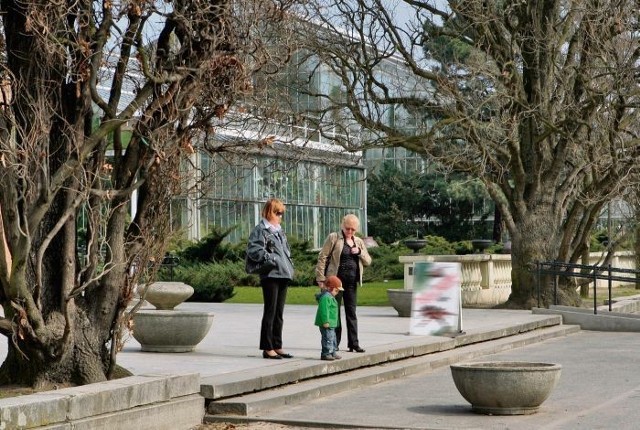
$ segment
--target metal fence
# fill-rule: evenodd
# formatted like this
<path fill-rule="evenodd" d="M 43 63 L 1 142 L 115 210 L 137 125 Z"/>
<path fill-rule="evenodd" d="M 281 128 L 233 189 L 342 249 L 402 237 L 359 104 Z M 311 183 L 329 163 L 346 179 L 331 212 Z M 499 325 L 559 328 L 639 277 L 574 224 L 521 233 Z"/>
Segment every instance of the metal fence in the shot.
<path fill-rule="evenodd" d="M 613 281 L 634 283 L 640 283 L 640 270 L 617 268 L 611 266 L 610 264 L 605 266 L 576 264 L 556 261 L 536 262 L 537 284 L 537 295 L 538 307 L 540 307 L 541 301 L 541 283 L 542 275 L 554 275 L 553 282 L 554 304 L 557 304 L 558 276 L 588 279 L 589 283 L 593 282 L 593 298 L 594 314 L 597 314 L 597 280 L 606 280 L 608 283 L 608 303 L 609 311 L 612 311 L 612 285 Z"/>

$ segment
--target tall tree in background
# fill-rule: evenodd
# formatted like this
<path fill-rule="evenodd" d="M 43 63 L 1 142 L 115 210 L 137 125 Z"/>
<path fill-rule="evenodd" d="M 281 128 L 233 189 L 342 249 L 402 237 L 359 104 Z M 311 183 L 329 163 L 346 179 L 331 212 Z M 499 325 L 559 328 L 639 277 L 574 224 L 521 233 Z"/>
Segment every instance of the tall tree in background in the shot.
<path fill-rule="evenodd" d="M 238 96 L 251 88 L 250 78 L 255 70 L 277 67 L 277 53 L 268 50 L 261 37 L 277 27 L 283 39 L 289 7 L 288 1 L 103 1 L 68 2 L 1 0 L 0 5 L 1 90 L 0 97 L 0 301 L 5 315 L 0 320 L 0 332 L 9 339 L 9 353 L 0 370 L 0 383 L 15 383 L 43 387 L 50 383 L 70 382 L 81 384 L 104 380 L 114 374 L 117 353 L 130 318 L 125 310 L 149 261 L 160 261 L 169 232 L 169 204 L 173 195 L 186 189 L 179 171 L 215 132 L 215 127 Z"/>
<path fill-rule="evenodd" d="M 536 304 L 534 263 L 538 260 L 578 261 L 589 245 L 589 234 L 605 203 L 628 187 L 638 167 L 638 85 L 640 45 L 638 38 L 638 2 L 593 0 L 504 2 L 495 0 L 433 1 L 402 0 L 393 4 L 382 0 L 327 1 L 311 11 L 321 23 L 322 30 L 305 34 L 305 42 L 342 81 L 340 98 L 328 93 L 315 95 L 327 99 L 326 122 L 333 127 L 332 134 L 348 151 L 380 146 L 398 146 L 419 153 L 450 169 L 480 178 L 500 211 L 512 241 L 512 292 L 509 303 L 526 308 Z M 579 298 L 574 286 L 564 285 L 559 294 L 560 303 L 575 304 Z M 551 302 L 553 296 L 547 282 L 542 282 L 542 305 Z M 335 133 L 335 113 L 342 115 L 342 133 Z M 354 139 L 355 123 L 367 130 L 360 140 Z"/>
<path fill-rule="evenodd" d="M 481 219 L 486 218 L 492 210 L 492 205 L 484 209 L 484 200 L 488 197 L 480 181 L 467 179 L 462 175 L 453 174 L 445 176 L 437 172 L 404 172 L 391 163 L 384 163 L 379 169 L 369 174 L 368 181 L 367 204 L 369 233 L 387 243 L 410 237 L 429 235 L 441 236 L 450 241 L 470 240 L 476 238 L 488 237 L 487 226 Z"/>

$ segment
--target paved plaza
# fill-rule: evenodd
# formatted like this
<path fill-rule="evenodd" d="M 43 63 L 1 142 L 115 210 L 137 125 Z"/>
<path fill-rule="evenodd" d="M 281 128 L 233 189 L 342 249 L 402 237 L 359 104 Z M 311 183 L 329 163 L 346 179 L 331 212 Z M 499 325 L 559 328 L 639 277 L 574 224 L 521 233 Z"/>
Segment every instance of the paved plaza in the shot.
<path fill-rule="evenodd" d="M 297 426 L 432 429 L 632 429 L 640 427 L 640 409 L 637 404 L 640 393 L 640 333 L 580 332 L 474 360 L 530 361 L 560 363 L 563 367 L 559 383 L 537 414 L 525 416 L 488 416 L 471 413 L 469 405 L 456 390 L 448 366 L 428 372 L 341 393 L 309 402 L 280 408 L 247 418 L 255 420 L 275 420 Z M 274 371 L 287 364 L 277 360 L 263 360 L 257 348 L 262 305 L 210 304 L 184 303 L 184 308 L 206 310 L 216 313 L 212 330 L 196 352 L 185 354 L 156 354 L 139 352 L 135 342 L 131 342 L 120 356 L 120 363 L 137 373 L 151 371 L 196 371 L 204 376 L 273 365 Z M 397 317 L 394 309 L 386 307 L 359 307 L 361 345 L 370 350 L 380 346 L 403 342 L 416 336 L 408 336 L 409 319 Z M 303 362 L 317 362 L 319 355 L 319 335 L 313 323 L 314 306 L 288 305 L 285 310 L 285 348 Z M 481 332 L 540 318 L 529 311 L 478 309 L 463 309 L 462 324 L 466 332 Z M 356 355 L 345 352 L 344 356 Z"/>
<path fill-rule="evenodd" d="M 336 428 L 467 429 L 634 429 L 639 427 L 640 410 L 637 406 L 640 395 L 640 333 L 586 331 L 579 330 L 571 334 L 555 337 L 525 346 L 514 345 L 510 349 L 494 354 L 475 357 L 471 361 L 526 361 L 559 363 L 563 367 L 559 383 L 537 414 L 523 416 L 489 416 L 472 413 L 469 405 L 456 390 L 447 365 L 423 372 L 298 403 L 291 404 L 243 417 L 228 417 L 230 422 L 273 421 L 297 427 Z M 199 373 L 203 380 L 229 375 L 255 372 L 282 373 L 292 367 L 316 366 L 319 362 L 319 332 L 313 324 L 315 306 L 287 305 L 285 311 L 284 348 L 296 357 L 291 360 L 264 360 L 258 348 L 259 329 L 262 312 L 262 305 L 214 303 L 183 303 L 177 309 L 206 311 L 215 313 L 213 327 L 196 351 L 189 353 L 144 353 L 133 337 L 129 339 L 119 357 L 119 364 L 139 375 Z M 430 336 L 418 337 L 409 335 L 409 318 L 400 318 L 391 307 L 359 307 L 361 345 L 371 354 L 413 342 L 442 342 L 442 337 Z M 550 317 L 521 310 L 462 309 L 462 327 L 465 333 L 481 337 L 484 333 L 508 332 L 508 328 Z M 243 424 L 240 428 L 266 429 L 264 424 Z M 345 359 L 361 355 L 343 351 Z M 7 353 L 4 343 L 0 348 L 0 359 Z M 349 379 L 350 371 L 338 376 Z M 370 369 L 382 369 L 388 365 L 383 364 Z M 448 352 L 437 352 L 433 356 L 444 355 Z"/>

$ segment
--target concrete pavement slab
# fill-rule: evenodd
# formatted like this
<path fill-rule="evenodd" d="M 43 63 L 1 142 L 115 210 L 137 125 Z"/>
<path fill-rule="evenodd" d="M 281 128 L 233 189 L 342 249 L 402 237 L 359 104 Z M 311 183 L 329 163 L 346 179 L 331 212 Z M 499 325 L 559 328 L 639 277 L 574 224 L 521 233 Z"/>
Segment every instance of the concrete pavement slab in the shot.
<path fill-rule="evenodd" d="M 284 319 L 284 349 L 296 356 L 289 360 L 264 360 L 258 347 L 262 304 L 198 303 L 182 303 L 175 310 L 214 312 L 213 328 L 193 352 L 177 353 L 142 352 L 138 344 L 132 336 L 127 341 L 123 350 L 118 356 L 118 363 L 138 375 L 173 375 L 197 372 L 203 380 L 207 378 L 232 378 L 241 373 L 247 378 L 270 378 L 274 381 L 282 379 L 283 383 L 289 382 L 285 376 L 294 367 L 307 369 L 319 363 L 320 337 L 318 330 L 313 324 L 316 306 L 302 305 L 286 305 Z M 518 310 L 462 309 L 462 327 L 467 335 L 453 338 L 438 336 L 409 336 L 409 318 L 400 318 L 392 307 L 358 307 L 360 344 L 368 350 L 366 354 L 344 353 L 354 357 L 353 362 L 362 361 L 362 365 L 372 365 L 378 357 L 408 356 L 410 351 L 434 352 L 433 344 L 474 342 L 496 337 L 509 336 L 519 332 L 560 323 L 560 316 L 534 315 L 530 311 Z M 6 343 L 0 346 L 0 360 L 6 355 Z"/>
<path fill-rule="evenodd" d="M 562 365 L 562 373 L 558 385 L 536 414 L 516 416 L 492 416 L 475 414 L 455 387 L 448 367 L 322 398 L 305 404 L 290 406 L 253 417 L 259 419 L 293 423 L 324 423 L 325 427 L 334 426 L 369 428 L 526 430 L 531 429 L 637 429 L 640 425 L 640 408 L 636 405 L 640 392 L 640 335 L 633 333 L 621 333 L 582 331 L 570 336 L 552 339 L 506 352 L 480 357 L 471 361 L 525 361 L 558 363 Z"/>
<path fill-rule="evenodd" d="M 128 339 L 123 350 L 118 356 L 118 363 L 136 374 L 163 373 L 184 373 L 199 372 L 202 378 L 234 372 L 269 367 L 276 368 L 291 360 L 264 360 L 259 349 L 259 334 L 262 311 L 262 304 L 198 303 L 187 302 L 178 306 L 175 310 L 214 312 L 214 321 L 211 330 L 192 353 L 164 353 L 142 352 L 138 343 L 132 336 Z M 409 335 L 409 318 L 398 317 L 396 311 L 390 307 L 370 307 L 360 306 L 358 310 L 360 343 L 364 347 L 373 349 L 380 346 L 402 342 L 430 344 L 421 340 L 426 337 Z M 320 353 L 320 334 L 314 324 L 315 306 L 305 305 L 286 305 L 284 316 L 284 349 L 294 355 L 294 361 L 317 361 Z M 534 324 L 549 319 L 550 315 L 534 315 L 529 311 L 521 310 L 463 309 L 462 314 L 463 330 L 467 333 L 480 335 L 492 331 L 508 330 L 514 326 L 526 323 Z M 448 338 L 427 336 L 436 341 L 443 341 Z"/>

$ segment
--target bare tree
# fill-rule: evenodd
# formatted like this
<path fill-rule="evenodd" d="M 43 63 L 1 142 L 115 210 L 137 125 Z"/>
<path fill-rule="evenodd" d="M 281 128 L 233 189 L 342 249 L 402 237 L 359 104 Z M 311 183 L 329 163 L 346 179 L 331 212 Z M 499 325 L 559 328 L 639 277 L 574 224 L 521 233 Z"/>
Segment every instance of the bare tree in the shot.
<path fill-rule="evenodd" d="M 338 113 L 344 130 L 352 130 L 355 123 L 367 130 L 360 140 L 349 138 L 339 141 L 346 149 L 357 150 L 374 147 L 403 147 L 432 159 L 449 169 L 472 174 L 483 181 L 496 204 L 512 239 L 512 292 L 509 302 L 516 307 L 529 307 L 536 304 L 536 280 L 532 269 L 536 261 L 554 260 L 577 262 L 588 248 L 590 232 L 605 203 L 628 187 L 640 148 L 635 126 L 638 121 L 638 1 L 536 1 L 516 2 L 468 0 L 460 1 L 404 0 L 394 3 L 381 0 L 321 1 L 311 11 L 319 23 L 316 31 L 303 33 L 307 46 L 340 80 L 340 92 L 317 91 L 314 96 L 326 101 L 322 115 L 325 129 Z M 575 286 L 565 286 L 559 298 L 564 305 L 578 302 Z M 543 281 L 542 302 L 549 303 L 553 297 Z"/>
<path fill-rule="evenodd" d="M 0 383 L 16 383 L 44 387 L 51 383 L 68 382 L 82 384 L 113 377 L 122 336 L 129 324 L 127 309 L 137 282 L 152 275 L 154 268 L 147 263 L 160 260 L 169 234 L 169 205 L 172 197 L 189 186 L 181 172 L 188 170 L 194 150 L 202 148 L 223 152 L 225 145 L 205 146 L 235 99 L 251 90 L 251 78 L 256 71 L 276 67 L 286 50 L 273 51 L 264 35 L 286 29 L 292 3 L 287 0 L 259 1 L 0 1 L 1 34 L 0 155 L 0 299 L 5 317 L 0 319 L 0 332 L 9 338 L 9 353 L 0 370 Z"/>

